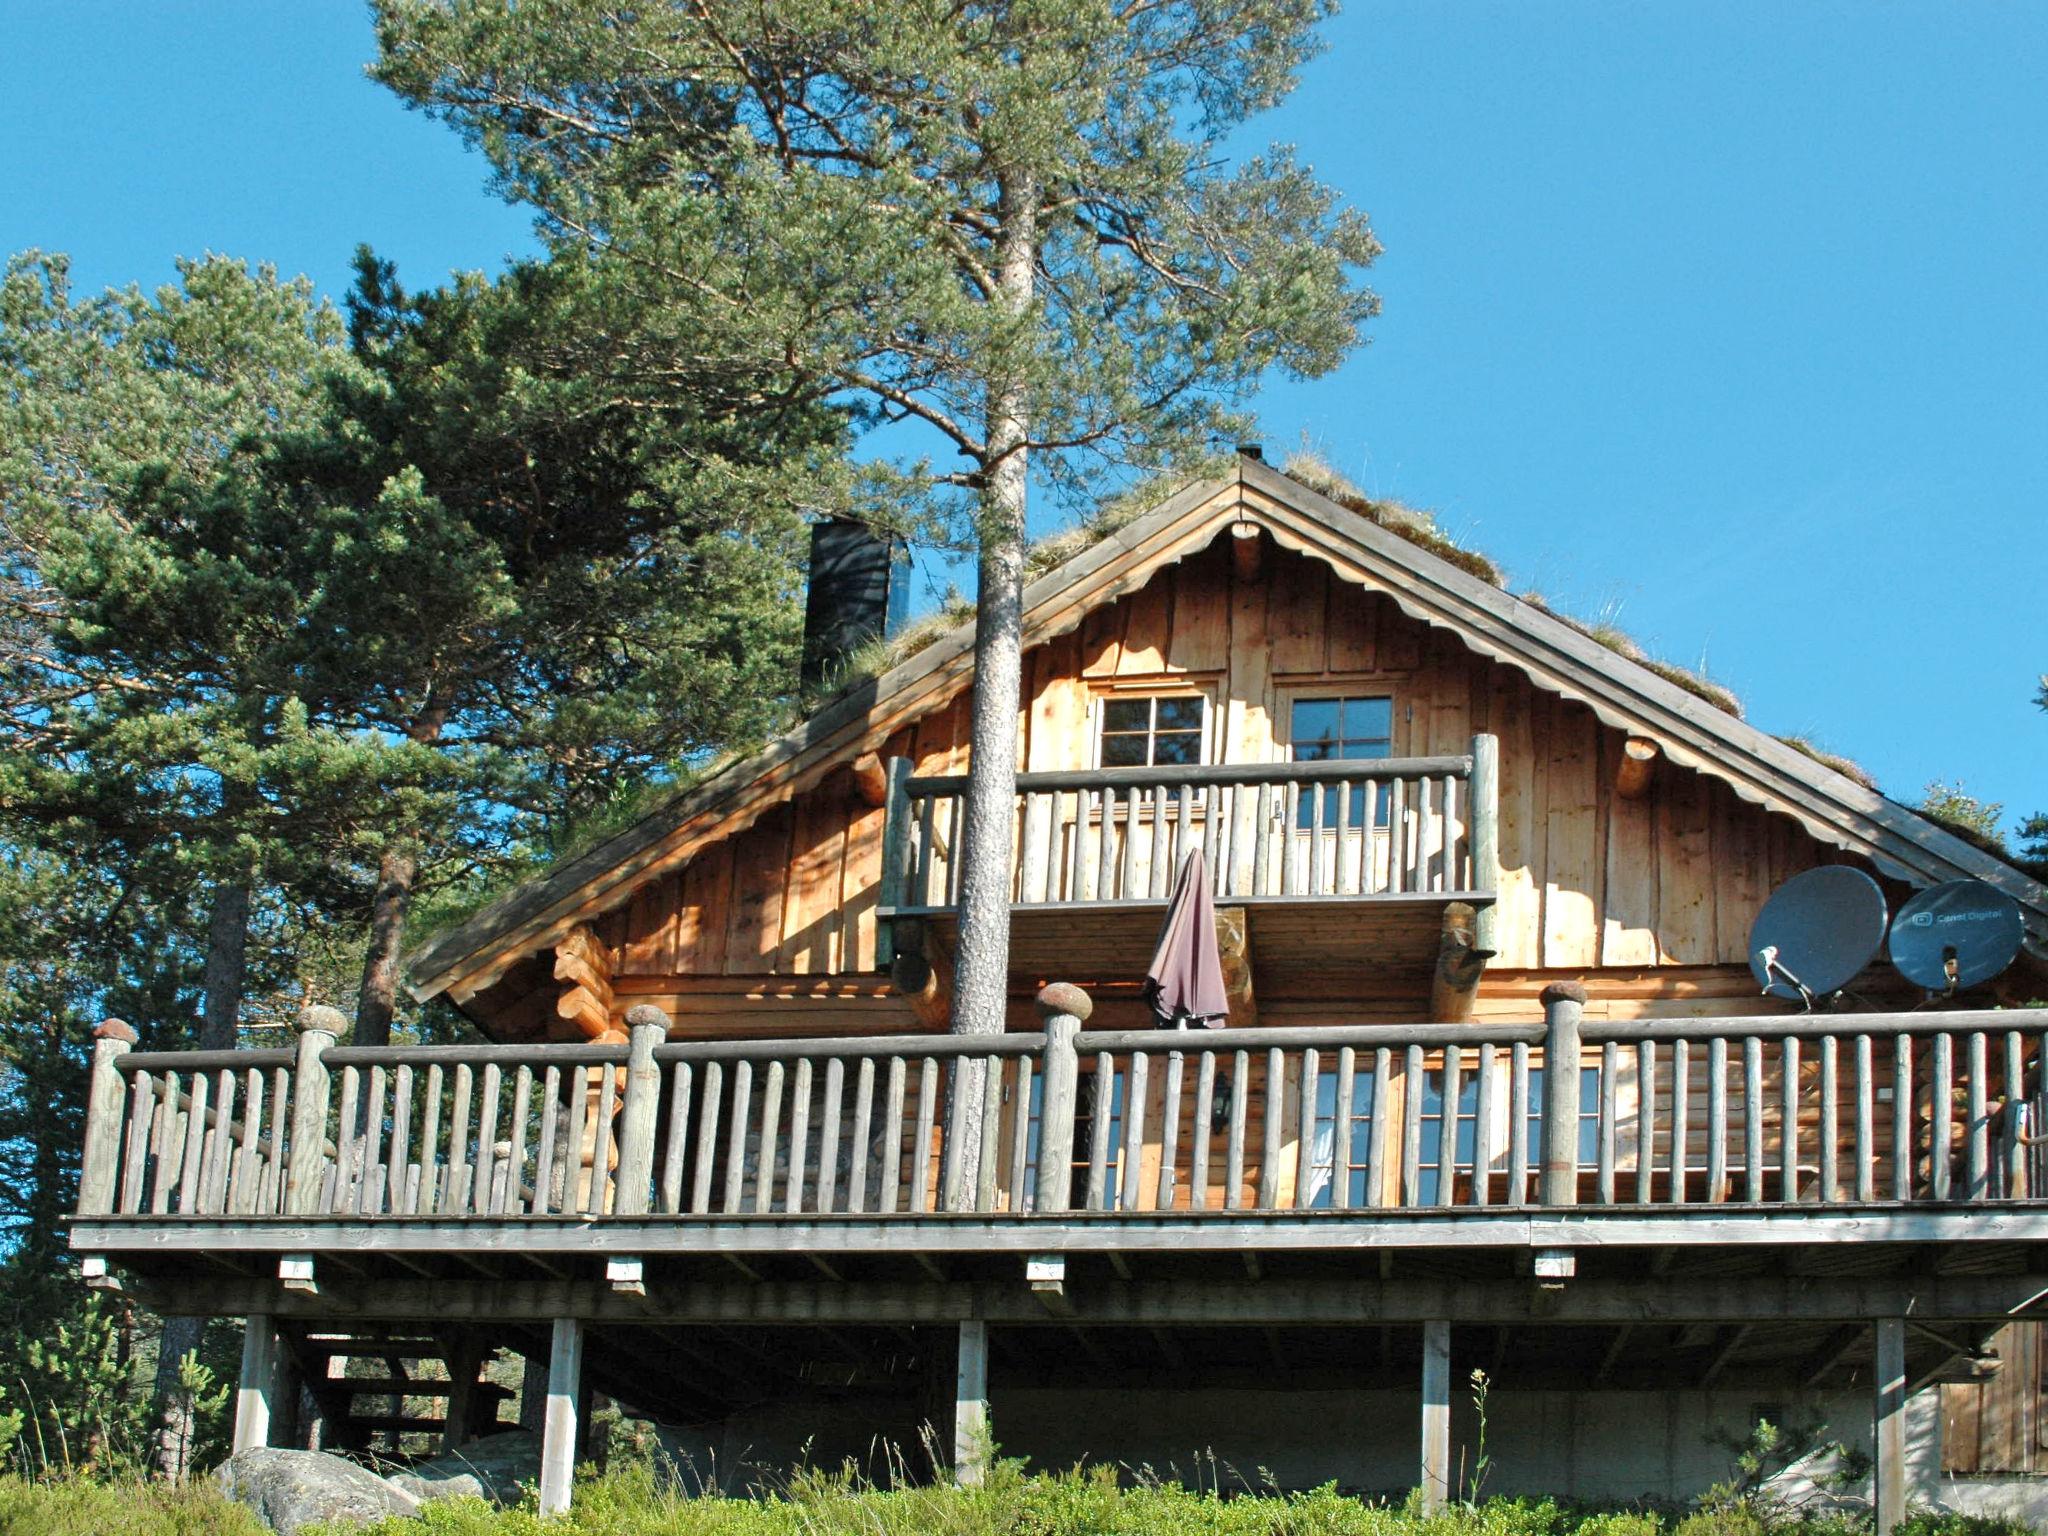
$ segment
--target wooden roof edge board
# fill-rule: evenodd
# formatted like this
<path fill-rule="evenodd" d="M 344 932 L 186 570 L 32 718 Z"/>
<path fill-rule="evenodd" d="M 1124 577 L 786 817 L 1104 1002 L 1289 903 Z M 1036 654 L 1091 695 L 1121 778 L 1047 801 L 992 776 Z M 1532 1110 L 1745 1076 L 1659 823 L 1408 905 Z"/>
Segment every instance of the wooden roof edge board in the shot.
<path fill-rule="evenodd" d="M 942 703 L 969 680 L 976 625 L 970 619 L 882 675 L 862 683 L 794 726 L 757 753 L 734 760 L 648 816 L 503 897 L 417 948 L 403 962 L 409 992 L 422 1002 L 446 990 L 473 996 L 505 968 L 482 953 L 502 937 L 519 933 L 521 952 L 546 945 L 587 905 L 594 885 L 604 890 L 657 877 L 646 854 L 661 855 L 660 846 L 695 823 L 715 823 L 721 835 L 740 829 L 716 814 L 728 802 L 803 755 L 831 758 L 850 744 L 856 752 L 886 736 L 888 723 L 873 720 L 878 705 L 922 682 L 946 691 L 936 700 L 921 696 L 906 701 L 898 716 Z M 1193 512 L 1240 489 L 1240 473 L 1190 484 L 1148 512 L 1027 585 L 1024 595 L 1027 646 L 1070 632 L 1102 598 L 1075 592 Z M 1065 598 L 1064 611 L 1036 612 Z"/>
<path fill-rule="evenodd" d="M 1754 803 L 1793 815 L 1816 836 L 1894 866 L 1903 877 L 1919 880 L 1972 876 L 2000 888 L 2032 910 L 2036 937 L 2048 930 L 2048 888 L 1918 813 L 1785 745 L 1767 732 L 1715 707 L 1542 610 L 1488 584 L 1264 465 L 1247 462 L 1240 474 L 1277 543 L 1330 561 L 1319 536 L 1336 532 L 1360 550 L 1382 558 L 1408 581 L 1382 579 L 1373 583 L 1413 618 L 1455 630 L 1486 655 L 1529 673 L 1540 685 L 1590 705 L 1606 724 L 1655 735 L 1680 764 L 1714 775 Z M 1860 835 L 1858 818 L 1890 837 Z M 1482 616 L 1505 628 L 1506 634 L 1491 634 Z M 1303 516 L 1300 525 L 1284 515 L 1290 510 Z"/>
<path fill-rule="evenodd" d="M 1261 463 L 1241 460 L 1230 475 L 1193 484 L 1031 583 L 1024 592 L 1027 647 L 1067 634 L 1094 608 L 1125 595 L 1229 522 L 1256 520 L 1284 546 L 1387 594 L 1411 618 L 1456 632 L 1472 649 L 1522 671 L 1541 687 L 1588 705 L 1605 724 L 1655 736 L 1678 765 L 1717 776 L 1745 800 L 1793 817 L 1819 840 L 1870 857 L 1884 872 L 1916 882 L 1972 875 L 2005 890 L 2028 908 L 2034 943 L 2048 942 L 2048 889 L 1954 834 L 1707 703 L 1531 604 L 1523 602 Z M 969 620 L 880 677 L 861 684 L 748 758 L 736 760 L 662 809 L 486 909 L 408 956 L 409 986 L 422 1000 L 446 989 L 471 996 L 532 948 L 551 943 L 569 923 L 673 868 L 711 841 L 737 832 L 844 756 L 870 749 L 904 721 L 946 702 L 970 681 L 975 625 Z M 733 816 L 732 802 L 758 788 L 768 788 Z"/>

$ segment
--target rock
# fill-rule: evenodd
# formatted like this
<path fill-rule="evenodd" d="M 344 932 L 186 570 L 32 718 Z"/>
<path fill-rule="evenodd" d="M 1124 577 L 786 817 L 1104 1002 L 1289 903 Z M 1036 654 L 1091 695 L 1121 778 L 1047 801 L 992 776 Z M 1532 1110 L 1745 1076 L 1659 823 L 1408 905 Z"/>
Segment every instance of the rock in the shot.
<path fill-rule="evenodd" d="M 387 1479 L 392 1486 L 418 1501 L 467 1495 L 479 1497 L 501 1505 L 515 1504 L 521 1495 L 521 1484 L 539 1481 L 541 1448 L 539 1435 L 526 1431 L 510 1430 L 472 1440 L 453 1453 L 422 1462 Z"/>
<path fill-rule="evenodd" d="M 262 1521 L 281 1536 L 290 1536 L 314 1523 L 365 1524 L 390 1516 L 416 1515 L 420 1501 L 368 1470 L 342 1458 L 318 1452 L 260 1447 L 235 1453 L 215 1473 L 227 1495 L 251 1508 Z"/>

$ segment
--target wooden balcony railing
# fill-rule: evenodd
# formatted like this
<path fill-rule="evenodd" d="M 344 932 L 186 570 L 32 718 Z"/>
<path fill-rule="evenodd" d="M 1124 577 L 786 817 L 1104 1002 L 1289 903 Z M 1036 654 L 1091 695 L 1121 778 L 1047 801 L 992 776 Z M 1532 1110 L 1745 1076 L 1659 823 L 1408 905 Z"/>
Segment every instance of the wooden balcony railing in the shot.
<path fill-rule="evenodd" d="M 1673 1220 L 1719 1205 L 1790 1208 L 2035 1201 L 2048 1186 L 2028 1125 L 2039 1125 L 2041 1048 L 2048 1010 L 1585 1023 L 1572 988 L 1551 989 L 1544 1023 L 1251 1029 L 1188 1033 L 1084 1031 L 1082 993 L 1048 988 L 1040 1033 L 668 1044 L 660 1010 L 635 1008 L 627 1046 L 338 1047 L 318 1010 L 295 1050 L 137 1053 L 111 1028 L 95 1047 L 80 1216 L 170 1222 L 286 1217 L 404 1224 L 616 1217 L 727 1218 L 830 1214 L 908 1222 L 964 1211 L 1031 1219 L 1065 1213 L 1183 1212 L 1223 1221 L 1274 1211 L 1346 1214 L 1496 1206 L 1663 1207 Z"/>
<path fill-rule="evenodd" d="M 1187 850 L 1202 842 L 1218 901 L 1272 898 L 1313 899 L 1491 891 L 1496 883 L 1497 749 L 1494 737 L 1480 735 L 1461 756 L 1027 773 L 1017 776 L 1013 900 L 1019 907 L 1165 900 Z M 961 865 L 957 848 L 968 781 L 965 776 L 914 777 L 907 759 L 891 761 L 881 901 L 886 913 L 913 916 L 949 912 L 957 903 Z"/>

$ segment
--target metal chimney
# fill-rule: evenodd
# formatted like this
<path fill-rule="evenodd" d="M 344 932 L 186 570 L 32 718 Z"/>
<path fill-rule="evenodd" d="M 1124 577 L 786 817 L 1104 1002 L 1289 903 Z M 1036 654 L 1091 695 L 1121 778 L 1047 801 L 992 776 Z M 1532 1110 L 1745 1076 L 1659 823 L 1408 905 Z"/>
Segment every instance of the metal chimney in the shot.
<path fill-rule="evenodd" d="M 909 595 L 908 551 L 901 539 L 880 534 L 866 524 L 852 519 L 832 518 L 813 524 L 801 670 L 801 684 L 808 689 L 822 682 L 864 641 L 895 632 L 907 615 Z"/>

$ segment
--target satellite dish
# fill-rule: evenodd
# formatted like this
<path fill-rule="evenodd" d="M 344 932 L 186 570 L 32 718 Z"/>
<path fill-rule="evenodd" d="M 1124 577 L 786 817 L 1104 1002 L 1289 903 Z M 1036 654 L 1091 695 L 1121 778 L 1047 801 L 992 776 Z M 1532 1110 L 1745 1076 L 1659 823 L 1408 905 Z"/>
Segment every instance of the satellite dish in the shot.
<path fill-rule="evenodd" d="M 1751 970 L 1766 994 L 1812 1005 L 1818 1000 L 1841 990 L 1876 956 L 1884 941 L 1888 911 L 1883 893 L 1872 877 L 1848 865 L 1826 865 L 1801 873 L 1781 885 L 1764 904 L 1752 927 L 1749 944 Z"/>
<path fill-rule="evenodd" d="M 1984 983 L 2002 973 L 2016 958 L 2024 937 L 2022 914 L 2016 901 L 1981 880 L 1960 878 L 1916 893 L 1900 910 L 1891 928 L 1889 951 L 1894 966 L 1909 980 L 1930 992 L 1946 993 Z"/>

